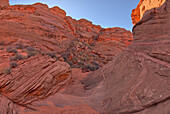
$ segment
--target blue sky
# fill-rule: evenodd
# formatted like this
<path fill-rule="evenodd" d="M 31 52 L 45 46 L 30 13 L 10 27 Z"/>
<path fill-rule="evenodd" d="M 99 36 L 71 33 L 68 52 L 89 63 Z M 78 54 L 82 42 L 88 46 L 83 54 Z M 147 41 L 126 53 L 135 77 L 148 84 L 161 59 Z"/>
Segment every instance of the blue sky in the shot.
<path fill-rule="evenodd" d="M 38 2 L 48 4 L 49 7 L 56 6 L 58 6 L 66 11 L 67 15 L 70 16 L 75 19 L 79 19 L 84 18 L 93 22 L 94 24 L 99 25 L 100 25 L 105 28 L 108 27 L 118 27 L 125 28 L 129 30 L 131 30 L 133 26 L 131 20 L 131 13 L 132 9 L 136 8 L 136 7 L 140 0 L 26 0 L 28 1 L 22 0 L 9 0 L 11 5 L 18 4 L 32 4 Z"/>

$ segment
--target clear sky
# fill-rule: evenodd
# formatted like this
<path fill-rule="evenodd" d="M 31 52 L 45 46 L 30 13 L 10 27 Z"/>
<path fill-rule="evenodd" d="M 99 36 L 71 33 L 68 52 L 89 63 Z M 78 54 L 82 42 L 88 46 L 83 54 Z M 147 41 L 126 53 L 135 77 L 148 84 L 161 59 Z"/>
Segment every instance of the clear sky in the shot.
<path fill-rule="evenodd" d="M 48 4 L 49 7 L 58 6 L 66 11 L 67 15 L 70 16 L 75 19 L 79 19 L 84 18 L 88 20 L 93 22 L 95 24 L 100 25 L 105 28 L 108 27 L 118 27 L 125 28 L 129 30 L 131 30 L 133 26 L 131 20 L 131 13 L 132 9 L 136 8 L 136 7 L 140 0 L 9 0 L 11 5 L 18 4 L 32 4 L 38 2 Z"/>

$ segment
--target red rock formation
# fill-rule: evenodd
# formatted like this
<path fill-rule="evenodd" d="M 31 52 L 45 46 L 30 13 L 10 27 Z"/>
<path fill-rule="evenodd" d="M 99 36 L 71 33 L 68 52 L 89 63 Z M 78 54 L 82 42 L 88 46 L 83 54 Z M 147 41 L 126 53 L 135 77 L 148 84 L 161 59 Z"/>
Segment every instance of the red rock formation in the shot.
<path fill-rule="evenodd" d="M 146 11 L 153 8 L 161 6 L 165 1 L 166 0 L 140 0 L 140 1 L 137 7 L 135 8 L 137 9 L 133 9 L 131 16 L 132 17 L 132 21 L 133 25 L 134 25 L 139 22 L 142 18 L 145 12 Z"/>
<path fill-rule="evenodd" d="M 25 45 L 29 45 L 44 53 L 53 51 L 55 53 L 62 55 L 66 62 L 67 62 L 73 67 L 77 67 L 81 68 L 85 71 L 95 70 L 107 63 L 108 61 L 112 60 L 113 56 L 120 52 L 124 49 L 130 44 L 131 44 L 133 40 L 131 32 L 121 28 L 110 28 L 104 29 L 98 25 L 94 25 L 89 21 L 85 19 L 75 20 L 70 17 L 66 16 L 66 12 L 58 7 L 48 8 L 48 6 L 41 3 L 37 3 L 32 5 L 15 5 L 7 7 L 1 9 L 0 18 L 1 23 L 0 30 L 1 34 L 0 38 L 7 39 L 15 39 L 15 41 L 9 45 L 15 47 L 16 44 L 20 44 Z M 101 42 L 100 39 L 105 40 L 105 42 Z M 102 46 L 102 50 L 97 49 Z M 113 46 L 110 49 L 110 45 L 115 45 Z M 102 51 L 106 51 L 103 55 Z M 109 32 L 111 37 L 109 39 Z M 6 42 L 5 40 L 2 42 Z"/>
<path fill-rule="evenodd" d="M 53 59 L 48 56 L 40 57 L 42 56 L 36 56 L 24 61 L 20 61 L 17 68 L 12 69 L 11 74 L 7 75 L 1 75 L 0 80 L 0 100 L 1 102 L 0 107 L 0 111 L 2 114 L 6 114 L 8 112 L 12 114 L 12 112 L 16 112 L 18 106 L 23 106 L 28 108 L 33 109 L 30 105 L 31 102 L 41 99 L 48 97 L 48 96 L 56 93 L 56 92 L 70 81 L 71 81 L 71 70 L 70 66 L 66 63 L 61 62 L 57 62 Z"/>
<path fill-rule="evenodd" d="M 170 0 L 166 0 L 166 1 L 161 7 L 157 8 L 147 11 L 142 19 L 134 26 L 133 30 L 134 38 L 134 42 L 124 51 L 118 55 L 114 57 L 113 61 L 109 63 L 82 81 L 85 85 L 86 89 L 91 89 L 98 86 L 99 82 L 104 82 L 105 86 L 106 92 L 104 96 L 105 98 L 103 103 L 103 107 L 105 111 L 104 113 L 113 113 L 117 114 L 121 113 L 128 114 L 126 113 L 149 114 L 166 114 L 170 112 L 170 89 L 169 91 L 170 83 L 170 38 Z"/>
<path fill-rule="evenodd" d="M 94 51 L 98 53 L 99 54 L 101 54 L 99 55 L 106 58 L 106 59 L 111 61 L 113 59 L 113 55 L 114 56 L 121 52 L 121 50 L 125 50 L 123 49 L 127 47 L 125 46 L 129 46 L 132 42 L 133 41 L 131 37 L 131 33 L 129 30 L 128 32 L 124 29 L 116 27 L 114 28 L 110 28 L 102 29 L 97 39 L 96 44 L 94 47 Z"/>
<path fill-rule="evenodd" d="M 146 113 L 150 114 L 161 113 L 166 113 L 170 112 L 169 105 L 170 107 L 170 93 L 169 89 L 170 85 L 169 77 L 170 71 L 170 57 L 169 53 L 170 45 L 170 25 L 170 0 L 166 0 L 165 4 L 159 8 L 157 8 L 147 11 L 141 21 L 135 25 L 133 30 L 135 40 L 129 47 L 118 55 L 114 54 L 121 51 L 132 42 L 132 37 L 130 32 L 120 28 L 103 29 L 99 26 L 94 25 L 90 22 L 84 19 L 78 21 L 66 16 L 64 12 L 57 7 L 53 9 L 49 9 L 46 5 L 39 3 L 33 5 L 15 6 L 5 7 L 0 13 L 1 20 L 0 27 L 1 36 L 0 37 L 0 68 L 5 67 L 9 62 L 9 56 L 11 56 L 10 60 L 13 62 L 17 62 L 17 64 L 10 64 L 11 69 L 4 73 L 0 71 L 0 113 L 4 114 L 6 113 L 13 114 L 18 113 L 22 114 L 61 113 L 77 113 L 98 114 L 98 112 L 107 114 L 111 113 Z M 81 64 L 90 63 L 99 64 L 103 59 L 103 63 L 112 60 L 109 58 L 114 56 L 114 60 L 93 73 L 83 73 L 78 69 L 72 69 L 68 64 L 62 61 L 62 56 L 63 54 L 68 63 L 73 62 L 75 66 L 81 59 L 75 60 L 74 57 L 81 57 L 85 56 L 91 58 Z M 58 52 L 59 56 L 54 53 L 49 53 L 48 50 Z M 27 58 L 21 58 L 21 55 L 27 55 L 31 56 Z M 87 68 L 95 68 L 87 64 Z M 102 54 L 101 50 L 107 52 Z M 84 55 L 78 53 L 83 51 Z M 54 13 L 59 11 L 61 14 Z M 83 80 L 80 76 L 85 77 Z M 87 54 L 95 54 L 92 56 Z"/>
<path fill-rule="evenodd" d="M 32 5 L 14 5 L 12 6 L 6 5 L 0 9 L 0 86 L 0 114 L 10 113 L 8 114 L 19 113 L 40 113 L 44 112 L 51 113 L 59 113 L 66 111 L 69 113 L 98 113 L 95 107 L 101 107 L 101 101 L 103 93 L 90 96 L 91 93 L 96 93 L 90 90 L 86 92 L 83 85 L 80 81 L 81 77 L 86 77 L 88 73 L 82 73 L 81 70 L 90 72 L 95 70 L 112 60 L 113 57 L 127 47 L 133 40 L 131 32 L 121 28 L 109 28 L 105 29 L 98 25 L 93 25 L 93 23 L 85 19 L 76 20 L 66 16 L 66 12 L 57 7 L 50 8 L 45 4 L 37 3 Z M 76 70 L 73 69 L 73 76 L 71 67 L 80 68 Z M 94 103 L 93 99 L 98 99 Z M 70 67 L 67 63 L 68 63 L 72 66 Z M 72 84 L 68 86 L 69 82 Z"/>
<path fill-rule="evenodd" d="M 50 9 L 51 13 L 52 13 L 62 18 L 66 18 L 66 12 L 58 7 L 56 6 L 51 8 Z"/>
<path fill-rule="evenodd" d="M 9 0 L 1 0 L 0 3 L 0 7 L 7 6 L 9 6 Z"/>

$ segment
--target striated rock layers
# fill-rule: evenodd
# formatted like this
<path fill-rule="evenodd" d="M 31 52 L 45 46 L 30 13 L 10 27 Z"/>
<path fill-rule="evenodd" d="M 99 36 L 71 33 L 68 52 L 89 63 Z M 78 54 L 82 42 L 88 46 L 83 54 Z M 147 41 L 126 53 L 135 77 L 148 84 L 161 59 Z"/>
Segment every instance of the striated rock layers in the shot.
<path fill-rule="evenodd" d="M 103 93 L 102 94 L 92 95 L 93 90 L 86 91 L 83 84 L 79 80 L 87 76 L 89 71 L 95 71 L 112 60 L 114 56 L 122 51 L 133 42 L 133 37 L 131 32 L 119 27 L 105 29 L 98 25 L 94 25 L 89 21 L 85 19 L 76 20 L 66 15 L 66 12 L 58 7 L 49 8 L 46 4 L 38 3 L 31 5 L 17 5 L 9 6 L 9 3 L 1 0 L 0 15 L 0 114 L 13 114 L 40 113 L 55 113 L 85 113 L 98 114 L 95 107 L 101 107 L 101 101 Z M 81 69 L 85 72 L 86 73 L 82 73 Z"/>
<path fill-rule="evenodd" d="M 118 114 L 122 113 L 125 114 L 129 113 L 144 114 L 168 114 L 170 111 L 170 30 L 170 0 L 166 0 L 166 1 L 162 6 L 158 8 L 152 9 L 146 12 L 143 18 L 134 26 L 133 30 L 134 38 L 134 42 L 124 51 L 120 54 L 115 57 L 112 62 L 108 63 L 107 65 L 103 67 L 99 70 L 94 72 L 92 76 L 88 78 L 88 76 L 83 82 L 88 90 L 89 89 L 96 87 L 97 83 L 104 80 L 106 89 L 105 98 L 103 103 L 103 107 L 105 111 L 104 113 L 109 114 L 114 114 L 112 113 Z"/>
<path fill-rule="evenodd" d="M 9 113 L 10 114 L 14 114 L 18 113 L 18 110 L 19 106 L 28 107 L 26 108 L 30 109 L 34 110 L 30 104 L 34 101 L 46 98 L 50 95 L 54 94 L 60 89 L 64 86 L 71 81 L 71 69 L 69 65 L 67 63 L 63 62 L 56 62 L 55 60 L 48 56 L 40 57 L 42 56 L 36 56 L 26 60 L 20 61 L 17 68 L 14 68 L 10 75 L 5 75 L 5 74 L 0 76 L 0 112 L 1 114 L 5 114 Z"/>
<path fill-rule="evenodd" d="M 161 6 L 165 1 L 166 0 L 140 0 L 140 1 L 137 7 L 135 8 L 137 9 L 133 9 L 131 16 L 133 25 L 134 25 L 139 22 L 142 18 L 145 12 L 146 11 L 153 8 Z"/>
<path fill-rule="evenodd" d="M 49 9 L 47 5 L 39 3 L 33 5 L 4 7 L 0 12 L 0 30 L 1 34 L 0 39 L 0 95 L 0 113 L 5 114 L 40 114 L 44 113 L 48 114 L 65 113 L 96 114 L 100 113 L 111 114 L 129 113 L 146 114 L 165 114 L 170 112 L 170 50 L 170 0 L 167 0 L 161 7 L 148 10 L 140 21 L 133 27 L 134 42 L 126 49 L 122 53 L 121 51 L 132 42 L 131 33 L 122 28 L 111 28 L 103 29 L 99 26 L 93 24 L 85 19 L 77 20 L 65 16 L 65 12 L 57 7 Z M 82 69 L 89 70 L 98 70 L 91 73 L 83 73 L 78 69 L 71 69 L 70 64 L 73 68 L 80 64 L 79 68 L 85 65 Z M 106 64 L 109 60 L 109 63 L 99 69 L 92 67 L 92 64 L 100 67 L 101 61 Z M 2 69 L 2 66 L 7 67 L 7 63 L 10 67 L 7 69 Z M 64 57 L 66 62 L 62 62 Z M 121 53 L 115 56 L 119 51 Z"/>
<path fill-rule="evenodd" d="M 61 55 L 65 60 L 68 63 L 73 67 L 81 68 L 85 71 L 92 71 L 96 70 L 100 67 L 107 63 L 107 62 L 112 60 L 113 56 L 117 54 L 127 47 L 128 45 L 132 43 L 133 39 L 132 33 L 122 28 L 109 28 L 105 29 L 98 25 L 94 25 L 89 21 L 85 19 L 75 20 L 68 16 L 66 16 L 66 12 L 58 7 L 48 8 L 48 5 L 37 3 L 32 5 L 15 5 L 1 8 L 0 13 L 0 43 L 5 45 L 6 47 L 9 46 L 16 48 L 16 45 L 20 45 L 20 47 L 26 47 L 31 46 L 38 50 L 42 53 L 46 53 L 50 52 Z M 98 48 L 102 47 L 102 50 L 106 53 L 102 53 Z M 110 45 L 114 45 L 111 48 Z M 2 47 L 4 45 L 0 45 Z"/>

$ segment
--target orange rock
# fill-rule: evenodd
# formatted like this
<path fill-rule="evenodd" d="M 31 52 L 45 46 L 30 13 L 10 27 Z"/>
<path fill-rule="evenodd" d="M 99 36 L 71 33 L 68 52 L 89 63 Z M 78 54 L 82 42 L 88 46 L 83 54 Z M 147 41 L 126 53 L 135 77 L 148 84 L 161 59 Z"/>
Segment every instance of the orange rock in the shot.
<path fill-rule="evenodd" d="M 10 61 L 17 62 L 18 66 L 16 68 L 12 68 L 11 74 L 5 74 L 0 71 L 0 113 L 4 114 L 8 112 L 9 114 L 14 113 L 25 113 L 28 109 L 34 113 L 40 113 L 43 111 L 49 112 L 54 108 L 59 110 L 58 112 L 66 111 L 76 113 L 88 113 L 92 112 L 97 113 L 101 111 L 102 101 L 103 90 L 101 89 L 102 85 L 98 86 L 98 90 L 86 90 L 84 86 L 80 81 L 82 78 L 87 76 L 90 72 L 98 69 L 113 59 L 113 57 L 124 50 L 133 41 L 132 33 L 122 28 L 103 28 L 99 25 L 94 25 L 92 22 L 85 19 L 76 20 L 66 15 L 66 12 L 58 7 L 49 8 L 47 5 L 40 3 L 36 3 L 32 5 L 14 5 L 7 7 L 1 7 L 0 20 L 1 23 L 0 28 L 0 48 L 4 48 L 4 50 L 0 50 L 0 67 L 9 67 Z M 19 54 L 26 56 L 30 54 L 34 56 L 30 58 L 24 57 L 24 60 L 14 60 L 9 58 L 16 56 L 14 53 L 7 53 L 6 50 L 9 46 L 17 50 Z M 71 68 L 79 68 L 73 71 L 73 75 L 75 75 L 72 80 L 72 72 Z M 56 56 L 53 58 L 46 55 Z M 68 66 L 68 62 L 72 66 Z M 95 110 L 98 109 L 98 112 Z M 70 86 L 70 82 L 72 82 Z"/>
<path fill-rule="evenodd" d="M 55 15 L 60 16 L 58 17 L 65 18 L 66 16 L 66 12 L 58 7 L 56 6 L 51 8 L 50 7 L 50 12 L 54 14 Z"/>
<path fill-rule="evenodd" d="M 137 9 L 133 9 L 131 16 L 133 25 L 134 25 L 139 22 L 142 18 L 146 10 L 147 10 L 157 7 L 161 6 L 165 1 L 166 0 L 140 0 L 140 1 L 137 7 L 135 8 Z"/>
<path fill-rule="evenodd" d="M 9 0 L 1 0 L 0 3 L 0 7 L 7 6 L 9 6 Z"/>
<path fill-rule="evenodd" d="M 49 8 L 46 4 L 36 3 L 32 5 L 14 5 L 1 9 L 0 20 L 3 24 L 3 26 L 0 26 L 1 37 L 4 39 L 14 39 L 17 41 L 9 43 L 12 46 L 22 41 L 24 43 L 21 45 L 31 45 L 32 47 L 36 47 L 36 49 L 40 50 L 45 53 L 49 51 L 52 51 L 56 53 L 60 53 L 60 55 L 64 55 L 69 52 L 71 56 L 65 56 L 64 59 L 73 67 L 77 66 L 87 71 L 92 70 L 96 70 L 100 67 L 105 64 L 109 61 L 111 61 L 114 56 L 123 50 L 132 43 L 133 39 L 132 33 L 122 28 L 103 28 L 99 25 L 94 25 L 92 22 L 85 19 L 75 20 L 70 17 L 66 16 L 66 12 L 58 7 Z M 95 53 L 92 52 L 95 51 Z"/>

